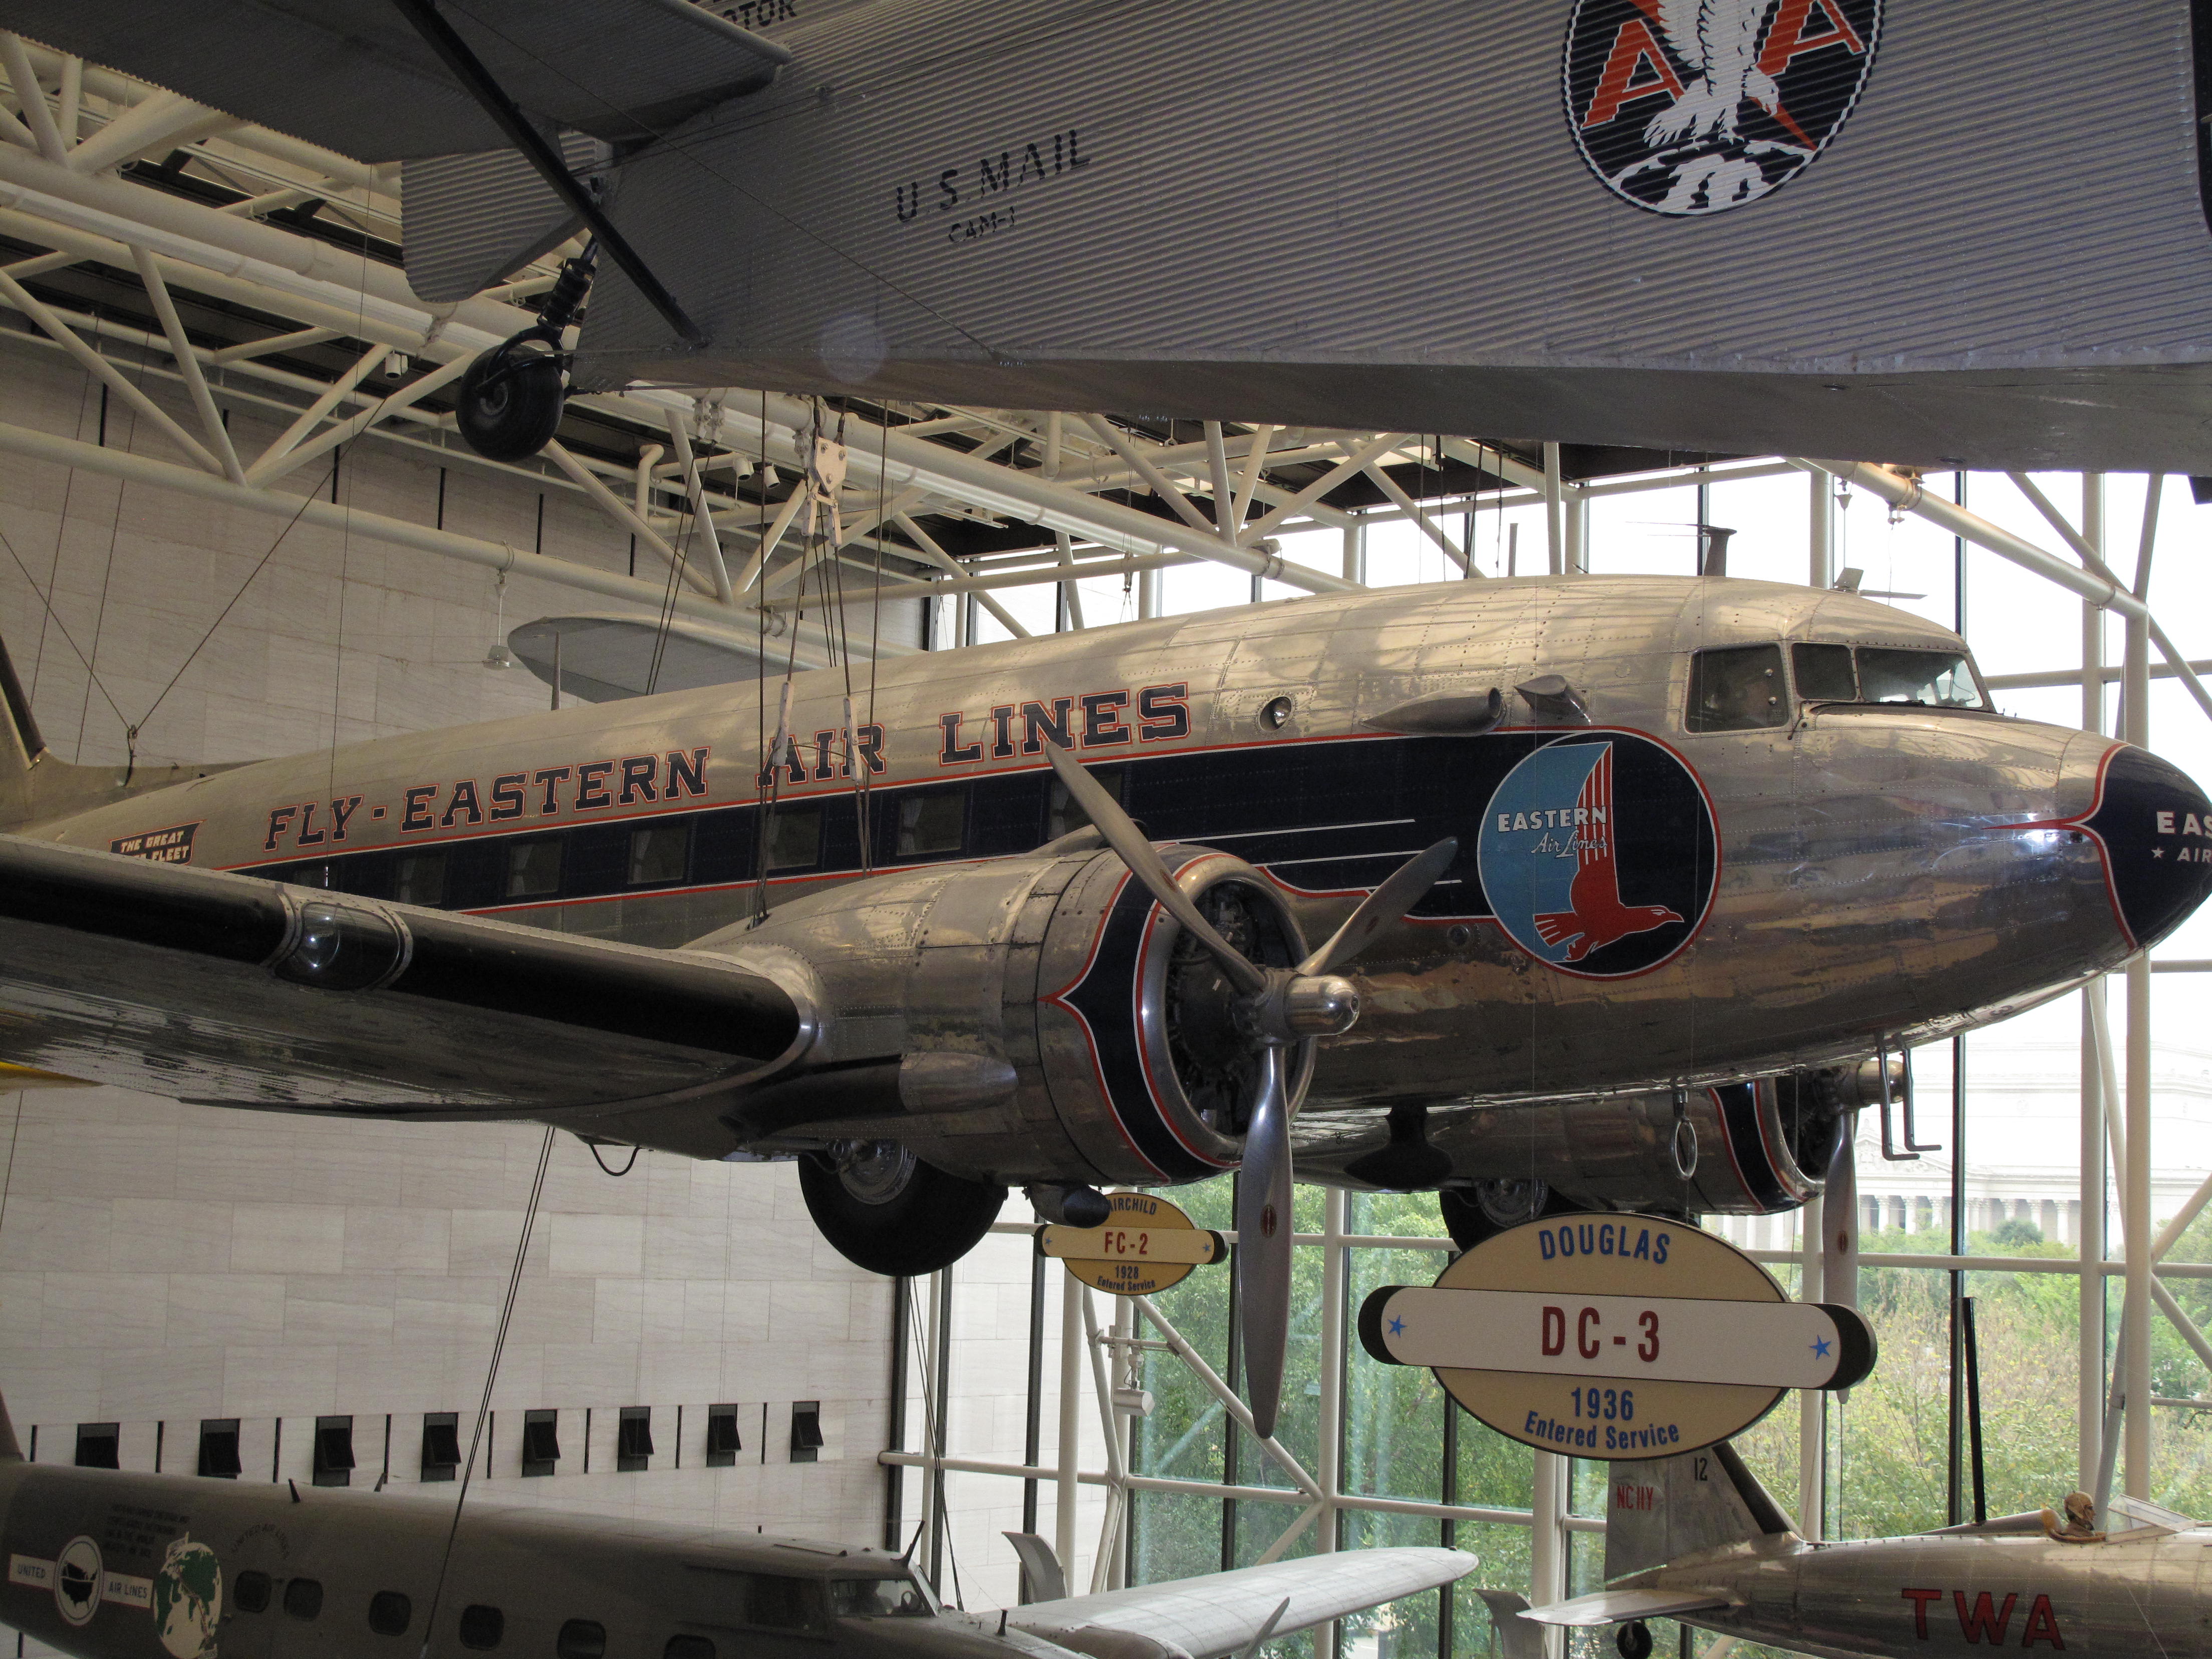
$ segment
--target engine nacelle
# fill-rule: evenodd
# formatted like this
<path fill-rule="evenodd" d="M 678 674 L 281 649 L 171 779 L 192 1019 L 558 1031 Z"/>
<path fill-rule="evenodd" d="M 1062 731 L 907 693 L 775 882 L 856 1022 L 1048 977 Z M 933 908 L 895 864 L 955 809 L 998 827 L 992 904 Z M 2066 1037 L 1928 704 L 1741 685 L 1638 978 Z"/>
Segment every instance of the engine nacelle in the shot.
<path fill-rule="evenodd" d="M 1500 1225 L 1530 1218 L 1548 1193 L 1577 1208 L 1656 1211 L 1675 1213 L 1768 1214 L 1795 1208 L 1820 1191 L 1842 1110 L 1857 1102 L 1851 1080 L 1818 1073 L 1689 1091 L 1680 1100 L 1672 1091 L 1431 1111 L 1428 1139 L 1452 1159 L 1451 1183 L 1468 1185 L 1490 1220 Z M 1340 1171 L 1373 1146 L 1372 1139 L 1300 1158 L 1302 1169 Z"/>
<path fill-rule="evenodd" d="M 695 944 L 776 980 L 808 1012 L 813 1036 L 790 1066 L 741 1097 L 726 1119 L 749 1146 L 811 1150 L 850 1137 L 895 1135 L 927 1163 L 974 1181 L 1160 1183 L 1204 1178 L 1239 1163 L 1253 1059 L 1226 1013 L 1231 1000 L 1218 964 L 1155 904 L 1115 854 L 1093 844 L 1068 852 L 890 871 L 777 907 L 760 927 L 736 927 Z M 1297 924 L 1274 890 L 1243 860 L 1203 847 L 1168 847 L 1161 856 L 1211 923 L 1255 962 L 1287 967 L 1304 953 Z"/>

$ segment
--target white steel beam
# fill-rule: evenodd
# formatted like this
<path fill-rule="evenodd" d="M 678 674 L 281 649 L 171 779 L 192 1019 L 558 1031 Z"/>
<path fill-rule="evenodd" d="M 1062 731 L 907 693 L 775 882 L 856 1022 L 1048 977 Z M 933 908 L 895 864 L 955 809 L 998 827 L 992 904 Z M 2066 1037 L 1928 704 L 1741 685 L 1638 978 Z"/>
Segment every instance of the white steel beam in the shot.
<path fill-rule="evenodd" d="M 513 572 L 637 605 L 648 615 L 672 602 L 663 584 L 653 583 L 349 507 L 236 484 L 218 474 L 0 422 L 0 451 L 275 516 L 290 518 L 502 572 Z M 731 609 L 679 590 L 672 597 L 675 614 L 731 631 L 732 643 L 751 648 L 757 641 L 732 626 L 741 617 L 749 624 L 757 613 Z M 820 629 L 801 629 L 800 665 L 820 666 Z M 769 637 L 785 638 L 792 625 L 772 615 L 767 622 Z M 885 654 L 902 654 L 898 647 L 884 647 Z"/>
<path fill-rule="evenodd" d="M 0 33 L 0 58 L 3 58 L 11 84 L 39 153 L 51 161 L 63 162 L 67 148 L 21 40 L 11 32 Z"/>
<path fill-rule="evenodd" d="M 204 106 L 173 93 L 161 93 L 143 101 L 68 152 L 64 164 L 68 171 L 88 176 L 114 168 L 155 149 L 165 151 L 244 125 L 239 118 Z"/>
<path fill-rule="evenodd" d="M 224 472 L 234 483 L 245 483 L 246 479 L 227 428 L 211 395 L 198 356 L 186 335 L 172 298 L 152 254 L 143 247 L 132 246 L 134 262 L 170 346 L 171 351 Z"/>

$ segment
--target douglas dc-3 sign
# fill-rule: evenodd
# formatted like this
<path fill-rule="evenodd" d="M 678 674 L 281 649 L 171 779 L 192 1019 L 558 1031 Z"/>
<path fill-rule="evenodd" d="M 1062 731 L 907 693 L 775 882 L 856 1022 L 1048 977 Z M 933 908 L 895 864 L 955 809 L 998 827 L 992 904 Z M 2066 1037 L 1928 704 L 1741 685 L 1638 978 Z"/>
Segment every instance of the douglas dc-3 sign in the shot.
<path fill-rule="evenodd" d="M 1462 1406 L 1504 1435 L 1541 1448 L 1601 1459 L 1640 1459 L 1702 1447 L 1740 1432 L 1769 1411 L 1790 1388 L 1846 1389 L 1870 1371 L 1877 1352 L 1871 1328 L 1850 1307 L 1793 1303 L 1765 1268 L 1723 1241 L 1678 1221 L 1636 1214 L 1552 1218 L 1504 1231 L 1455 1258 L 1431 1287 L 1380 1286 L 1364 1303 L 1358 1324 L 1363 1346 L 1381 1363 L 1427 1366 Z"/>
<path fill-rule="evenodd" d="M 817 1224 L 854 1261 L 887 1274 L 929 1272 L 965 1252 L 1020 1184 L 1056 1222 L 1104 1224 L 1103 1183 L 1167 1186 L 1241 1168 L 1240 1301 L 1255 1418 L 1271 1422 L 1290 1301 L 1291 1151 L 1306 1178 L 1363 1188 L 1445 1188 L 1446 1217 L 1468 1241 L 1561 1201 L 1601 1210 L 1773 1212 L 1844 1176 L 1866 1057 L 1996 1020 L 2151 945 L 2212 890 L 2205 795 L 2163 760 L 2102 737 L 1996 714 L 1956 635 L 1856 595 L 1722 579 L 1579 577 L 1477 582 L 1319 598 L 883 662 L 872 705 L 848 716 L 841 675 L 799 674 L 764 780 L 752 691 L 722 686 L 346 746 L 222 771 L 124 775 L 58 761 L 9 675 L 1 759 L 0 1060 L 218 1105 L 462 1122 L 521 1118 L 696 1157 L 793 1156 Z"/>

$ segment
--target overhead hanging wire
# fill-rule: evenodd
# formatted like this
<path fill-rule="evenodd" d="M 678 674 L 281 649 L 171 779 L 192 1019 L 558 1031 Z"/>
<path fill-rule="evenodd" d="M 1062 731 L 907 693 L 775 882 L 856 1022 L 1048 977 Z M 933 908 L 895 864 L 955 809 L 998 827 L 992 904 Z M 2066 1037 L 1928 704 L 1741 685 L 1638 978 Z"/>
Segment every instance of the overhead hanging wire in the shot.
<path fill-rule="evenodd" d="M 479 1404 L 466 1458 L 426 1619 L 421 1655 L 427 1659 L 436 1628 L 438 1609 L 447 1577 L 461 1518 L 489 1419 L 498 1371 L 511 1326 L 533 1224 L 541 1202 L 555 1137 L 554 1127 L 548 1125 L 543 1138 Z"/>

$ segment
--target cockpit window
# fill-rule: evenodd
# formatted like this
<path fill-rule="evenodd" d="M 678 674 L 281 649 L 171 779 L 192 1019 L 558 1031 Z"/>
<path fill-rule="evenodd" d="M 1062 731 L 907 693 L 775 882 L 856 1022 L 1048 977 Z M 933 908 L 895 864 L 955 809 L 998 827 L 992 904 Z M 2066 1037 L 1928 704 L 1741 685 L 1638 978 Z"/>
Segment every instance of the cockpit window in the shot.
<path fill-rule="evenodd" d="M 1870 702 L 1916 704 L 1953 708 L 1978 708 L 1985 706 L 1968 663 L 1962 654 L 1942 651 L 1861 647 L 1857 649 L 1861 700 Z"/>
<path fill-rule="evenodd" d="M 1690 732 L 1705 732 L 1765 728 L 1784 725 L 1788 716 L 1781 648 L 1777 644 L 1700 651 L 1693 656 L 1686 726 Z"/>
<path fill-rule="evenodd" d="M 1962 654 L 1948 651 L 1800 643 L 1792 649 L 1797 694 L 1803 702 L 1848 702 L 1973 709 L 1986 708 L 1969 662 Z"/>
<path fill-rule="evenodd" d="M 1793 660 L 1798 697 L 1806 702 L 1852 702 L 1857 700 L 1857 684 L 1851 647 L 1847 645 L 1801 643 L 1793 647 Z"/>
<path fill-rule="evenodd" d="M 899 1577 L 836 1579 L 830 1583 L 833 1612 L 838 1617 L 927 1617 L 933 1610 L 924 1593 L 913 1580 Z"/>

